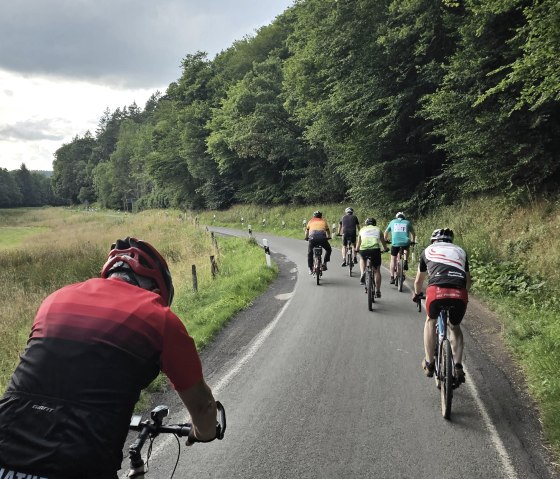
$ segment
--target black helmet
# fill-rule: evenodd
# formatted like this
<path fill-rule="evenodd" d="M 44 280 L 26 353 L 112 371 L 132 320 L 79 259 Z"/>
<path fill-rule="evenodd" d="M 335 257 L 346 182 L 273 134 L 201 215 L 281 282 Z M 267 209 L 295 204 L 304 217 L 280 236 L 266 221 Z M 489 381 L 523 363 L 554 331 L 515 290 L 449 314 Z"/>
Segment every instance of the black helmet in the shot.
<path fill-rule="evenodd" d="M 131 237 L 128 237 L 123 240 L 119 239 L 112 246 L 107 260 L 101 271 L 101 278 L 107 278 L 112 273 L 119 271 L 128 271 L 132 270 L 133 273 L 149 278 L 154 281 L 160 291 L 160 294 L 167 305 L 171 305 L 174 292 L 171 275 L 166 262 L 156 249 L 148 243 Z"/>
<path fill-rule="evenodd" d="M 320 211 L 316 211 L 313 213 L 313 217 L 318 218 L 322 218 L 322 213 Z"/>
<path fill-rule="evenodd" d="M 365 225 L 371 225 L 375 226 L 376 224 L 376 219 L 369 217 L 365 219 Z"/>
<path fill-rule="evenodd" d="M 452 230 L 448 228 L 443 228 L 445 229 L 438 229 L 434 230 L 430 238 L 432 243 L 436 241 L 449 242 L 453 242 L 454 234 Z"/>
<path fill-rule="evenodd" d="M 345 210 L 345 213 L 348 214 L 353 214 L 353 210 L 354 212 L 353 208 L 349 207 L 348 206 Z"/>

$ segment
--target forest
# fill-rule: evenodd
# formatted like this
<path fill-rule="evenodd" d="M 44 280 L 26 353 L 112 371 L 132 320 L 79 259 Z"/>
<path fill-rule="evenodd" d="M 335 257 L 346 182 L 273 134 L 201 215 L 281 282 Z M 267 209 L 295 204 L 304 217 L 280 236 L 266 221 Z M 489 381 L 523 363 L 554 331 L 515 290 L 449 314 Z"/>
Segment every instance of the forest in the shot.
<path fill-rule="evenodd" d="M 163 92 L 155 92 L 142 109 L 135 104 L 104 113 L 95 132 L 88 132 L 61 146 L 54 155 L 52 193 L 41 198 L 46 203 L 62 198 L 66 204 L 95 203 L 107 208 L 126 209 L 133 204 L 138 208 L 223 209 L 238 203 L 277 205 L 346 201 L 383 211 L 399 209 L 420 213 L 478 194 L 495 194 L 520 203 L 532 198 L 556 196 L 560 179 L 558 155 L 560 148 L 560 2 L 555 0 L 296 0 L 291 7 L 252 35 L 239 40 L 211 59 L 203 52 L 188 53 L 183 59 L 179 78 Z M 17 181 L 18 173 L 0 169 L 0 206 L 10 206 L 1 198 L 4 181 Z"/>

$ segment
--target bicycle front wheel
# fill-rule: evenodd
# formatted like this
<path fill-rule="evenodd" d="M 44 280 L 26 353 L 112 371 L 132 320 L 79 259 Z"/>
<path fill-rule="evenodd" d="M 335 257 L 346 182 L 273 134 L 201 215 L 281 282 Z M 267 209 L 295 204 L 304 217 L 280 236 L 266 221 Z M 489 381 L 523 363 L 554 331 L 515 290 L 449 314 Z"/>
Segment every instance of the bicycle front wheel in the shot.
<path fill-rule="evenodd" d="M 440 360 L 441 382 L 441 402 L 442 414 L 445 419 L 450 419 L 453 390 L 453 365 L 451 345 L 450 340 L 444 339 L 442 346 L 442 352 Z"/>

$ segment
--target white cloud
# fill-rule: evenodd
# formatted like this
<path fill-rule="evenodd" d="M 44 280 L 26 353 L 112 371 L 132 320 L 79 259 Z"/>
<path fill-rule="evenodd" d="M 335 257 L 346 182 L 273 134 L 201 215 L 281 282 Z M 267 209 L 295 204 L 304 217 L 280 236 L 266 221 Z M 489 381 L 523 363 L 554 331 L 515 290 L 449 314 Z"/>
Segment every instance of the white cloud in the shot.
<path fill-rule="evenodd" d="M 142 109 L 149 97 L 157 90 L 164 92 L 169 84 L 180 77 L 180 62 L 189 52 L 206 51 L 211 57 L 260 27 L 269 23 L 292 4 L 292 0 L 157 0 L 31 0 L 3 2 L 0 20 L 0 168 L 16 169 L 24 162 L 29 170 L 52 169 L 53 152 L 77 135 L 81 136 L 89 129 L 93 134 L 106 107 L 113 111 L 136 102 Z"/>

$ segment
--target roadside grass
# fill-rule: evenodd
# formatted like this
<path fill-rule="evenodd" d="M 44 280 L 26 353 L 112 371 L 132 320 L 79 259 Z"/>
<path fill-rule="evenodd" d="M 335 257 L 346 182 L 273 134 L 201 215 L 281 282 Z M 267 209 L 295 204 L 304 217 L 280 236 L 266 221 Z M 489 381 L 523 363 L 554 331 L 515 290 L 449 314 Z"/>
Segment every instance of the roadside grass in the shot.
<path fill-rule="evenodd" d="M 8 246 L 0 250 L 0 391 L 4 390 L 25 346 L 36 310 L 47 295 L 65 285 L 98 276 L 111 244 L 118 238 L 133 236 L 146 240 L 155 246 L 168 261 L 173 277 L 176 293 L 172 308 L 186 324 L 199 349 L 205 346 L 216 332 L 237 312 L 251 304 L 254 298 L 264 290 L 276 275 L 278 269 L 266 267 L 264 253 L 256 242 L 237 238 L 216 238 L 217 252 L 206 229 L 195 227 L 183 213 L 176 211 L 148 211 L 133 215 L 107 211 L 94 212 L 59 208 L 42 208 L 19 210 L 0 210 L 0 235 L 7 228 L 17 227 L 28 228 L 35 233 L 12 238 Z M 210 255 L 216 256 L 219 272 L 214 279 L 211 273 Z M 197 269 L 198 293 L 193 292 L 192 265 Z M 166 380 L 160 377 L 148 390 L 154 390 L 166 386 Z M 143 394 L 139 409 L 147 404 L 148 398 Z"/>
<path fill-rule="evenodd" d="M 504 339 L 527 380 L 528 387 L 538 406 L 545 437 L 558 460 L 560 457 L 560 323 L 560 254 L 560 205 L 545 200 L 532 202 L 521 207 L 500 198 L 477 198 L 439 209 L 423 218 L 412 218 L 417 235 L 416 258 L 409 273 L 413 274 L 419 254 L 428 245 L 432 230 L 441 227 L 451 227 L 455 233 L 455 242 L 465 248 L 469 255 L 473 285 L 472 292 L 499 316 L 504 326 Z M 201 224 L 226 226 L 245 230 L 250 223 L 253 231 L 303 239 L 304 224 L 316 209 L 322 211 L 329 224 L 338 223 L 347 205 L 324 204 L 311 207 L 277 207 L 267 208 L 248 205 L 237 205 L 229 210 L 198 213 Z M 380 216 L 377 212 L 354 207 L 355 213 L 362 223 L 367 215 L 377 218 L 377 224 L 383 231 L 391 218 Z M 337 237 L 332 243 L 334 249 L 341 245 Z M 383 255 L 384 264 L 388 262 L 388 255 Z"/>

